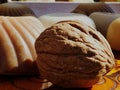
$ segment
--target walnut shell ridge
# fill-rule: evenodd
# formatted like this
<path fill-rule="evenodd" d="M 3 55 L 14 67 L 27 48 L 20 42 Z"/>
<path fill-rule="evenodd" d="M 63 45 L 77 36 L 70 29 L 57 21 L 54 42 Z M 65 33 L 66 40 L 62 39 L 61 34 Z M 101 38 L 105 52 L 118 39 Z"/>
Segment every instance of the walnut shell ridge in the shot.
<path fill-rule="evenodd" d="M 102 35 L 102 34 L 98 32 L 98 31 L 91 27 L 79 22 L 79 23 L 75 21 L 61 21 L 48 28 L 40 34 L 35 43 L 35 46 L 37 54 L 38 55 L 37 58 L 36 63 L 37 61 L 37 65 L 42 76 L 52 82 L 53 84 L 65 87 L 89 87 L 96 83 L 99 79 L 114 67 L 115 63 L 114 57 L 112 52 L 110 46 L 106 40 Z M 78 86 L 77 80 L 78 81 L 81 81 Z"/>

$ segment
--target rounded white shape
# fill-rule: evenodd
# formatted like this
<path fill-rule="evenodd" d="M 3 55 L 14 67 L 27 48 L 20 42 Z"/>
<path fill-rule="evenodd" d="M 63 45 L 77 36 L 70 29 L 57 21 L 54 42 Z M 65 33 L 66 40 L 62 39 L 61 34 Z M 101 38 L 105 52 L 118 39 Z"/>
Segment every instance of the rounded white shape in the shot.
<path fill-rule="evenodd" d="M 31 2 L 55 2 L 55 0 L 26 0 L 24 1 Z"/>
<path fill-rule="evenodd" d="M 72 2 L 76 2 L 87 3 L 93 3 L 95 1 L 93 0 L 68 0 Z"/>
<path fill-rule="evenodd" d="M 39 20 L 32 16 L 13 17 L 6 16 L 0 16 L 0 75 L 30 75 L 39 73 L 37 71 L 37 70 L 35 62 L 37 55 L 34 47 L 34 43 L 37 38 L 42 31 L 44 30 L 44 26 L 42 24 Z M 34 22 L 34 26 L 33 24 Z"/>
<path fill-rule="evenodd" d="M 113 50 L 117 50 L 120 51 L 120 39 L 119 41 L 120 37 L 120 17 L 116 19 L 109 25 L 107 33 L 107 36 L 106 37 L 111 46 L 111 47 Z"/>
<path fill-rule="evenodd" d="M 43 23 L 46 28 L 47 28 L 60 21 L 68 20 L 72 20 L 84 23 L 90 26 L 95 28 L 95 25 L 92 19 L 87 16 L 83 14 L 69 13 L 52 13 L 50 14 L 46 14 L 42 16 L 39 17 L 39 20 Z"/>
<path fill-rule="evenodd" d="M 90 19 L 91 17 L 96 25 L 97 30 L 100 31 L 106 38 L 106 35 L 108 27 L 113 20 L 119 17 L 120 17 L 120 14 L 113 13 L 101 12 L 95 12 L 91 14 L 90 17 Z"/>

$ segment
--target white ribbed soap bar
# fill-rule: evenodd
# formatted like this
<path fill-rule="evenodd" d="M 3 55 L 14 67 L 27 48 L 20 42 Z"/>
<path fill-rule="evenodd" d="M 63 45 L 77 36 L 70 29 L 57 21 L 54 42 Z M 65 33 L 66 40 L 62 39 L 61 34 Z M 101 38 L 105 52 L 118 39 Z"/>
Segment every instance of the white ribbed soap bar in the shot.
<path fill-rule="evenodd" d="M 38 20 L 34 17 L 30 16 L 22 17 L 7 17 L 1 16 L 0 19 L 0 74 L 32 74 L 36 73 L 35 63 L 34 63 L 36 58 L 36 54 L 34 46 L 34 43 L 39 34 L 44 30 L 44 27 L 39 20 Z"/>

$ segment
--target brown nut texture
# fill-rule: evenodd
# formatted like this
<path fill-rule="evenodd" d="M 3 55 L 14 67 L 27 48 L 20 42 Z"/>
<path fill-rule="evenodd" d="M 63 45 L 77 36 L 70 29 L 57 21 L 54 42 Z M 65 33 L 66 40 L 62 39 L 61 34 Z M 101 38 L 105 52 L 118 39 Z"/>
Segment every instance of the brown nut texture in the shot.
<path fill-rule="evenodd" d="M 61 21 L 48 28 L 40 34 L 35 43 L 35 45 L 36 51 L 38 56 L 36 61 L 37 63 L 37 65 L 42 76 L 53 83 L 53 84 L 64 87 L 90 87 L 94 84 L 97 83 L 98 80 L 115 66 L 115 62 L 113 54 L 111 50 L 110 46 L 107 41 L 102 35 L 102 34 L 98 32 L 98 31 L 91 27 L 79 22 L 79 23 L 75 21 Z"/>

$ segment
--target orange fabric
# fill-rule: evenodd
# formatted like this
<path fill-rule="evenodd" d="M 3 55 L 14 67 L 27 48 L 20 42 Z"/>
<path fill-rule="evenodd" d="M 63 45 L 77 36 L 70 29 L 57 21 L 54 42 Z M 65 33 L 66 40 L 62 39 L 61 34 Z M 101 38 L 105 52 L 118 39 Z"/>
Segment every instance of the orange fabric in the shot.
<path fill-rule="evenodd" d="M 111 70 L 111 71 L 107 73 L 107 75 L 103 77 L 103 80 L 102 80 L 96 84 L 92 86 L 94 87 L 91 88 L 91 90 L 120 90 L 120 60 L 116 60 L 116 67 Z"/>

